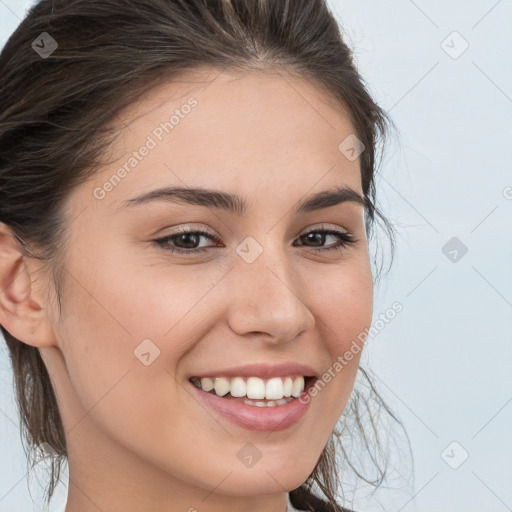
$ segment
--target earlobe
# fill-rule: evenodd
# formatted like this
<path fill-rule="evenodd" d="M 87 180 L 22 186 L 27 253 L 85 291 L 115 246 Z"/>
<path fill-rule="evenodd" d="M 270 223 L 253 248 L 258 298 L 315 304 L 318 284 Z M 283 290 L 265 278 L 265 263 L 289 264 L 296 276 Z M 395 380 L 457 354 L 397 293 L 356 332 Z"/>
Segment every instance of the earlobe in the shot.
<path fill-rule="evenodd" d="M 0 323 L 11 335 L 27 344 L 40 347 L 54 345 L 55 339 L 46 311 L 41 302 L 41 298 L 36 296 L 36 290 L 31 281 L 30 269 L 27 263 L 27 258 L 23 253 L 11 231 L 4 223 L 0 223 Z"/>

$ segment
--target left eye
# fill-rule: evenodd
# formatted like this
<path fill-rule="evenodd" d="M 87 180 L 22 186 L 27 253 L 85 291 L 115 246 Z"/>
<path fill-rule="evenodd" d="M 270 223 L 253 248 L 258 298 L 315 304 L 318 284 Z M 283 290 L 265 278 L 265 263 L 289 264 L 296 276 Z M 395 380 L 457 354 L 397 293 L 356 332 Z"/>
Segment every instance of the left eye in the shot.
<path fill-rule="evenodd" d="M 208 231 L 198 230 L 181 230 L 159 239 L 153 240 L 160 248 L 173 253 L 186 254 L 192 254 L 201 253 L 207 251 L 209 247 L 196 247 L 201 237 L 208 238 L 217 242 L 220 242 L 217 237 Z M 324 244 L 327 236 L 338 237 L 338 243 L 330 246 L 321 248 L 311 247 L 311 250 L 316 251 L 340 250 L 351 244 L 357 242 L 351 233 L 334 229 L 315 229 L 300 236 L 299 240 L 303 241 Z M 178 247 L 181 243 L 182 247 Z"/>
<path fill-rule="evenodd" d="M 304 239 L 315 242 L 323 242 L 327 236 L 337 237 L 339 241 L 337 244 L 329 246 L 325 248 L 318 248 L 312 247 L 312 251 L 318 251 L 341 250 L 350 245 L 356 242 L 356 241 L 351 233 L 334 229 L 316 229 L 304 234 L 299 237 L 299 239 Z"/>

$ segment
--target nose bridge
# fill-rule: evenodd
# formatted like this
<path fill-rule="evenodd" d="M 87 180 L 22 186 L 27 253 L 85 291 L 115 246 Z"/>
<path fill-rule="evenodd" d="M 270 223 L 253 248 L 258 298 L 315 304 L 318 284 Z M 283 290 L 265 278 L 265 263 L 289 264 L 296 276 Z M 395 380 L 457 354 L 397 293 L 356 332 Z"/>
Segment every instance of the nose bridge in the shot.
<path fill-rule="evenodd" d="M 284 341 L 293 339 L 302 332 L 311 328 L 314 323 L 314 318 L 307 305 L 306 298 L 302 296 L 300 277 L 293 273 L 292 265 L 283 245 L 277 242 L 275 237 L 265 236 L 263 246 L 249 236 L 237 249 L 238 255 L 231 278 L 233 282 L 233 300 L 230 310 L 230 327 L 242 336 L 251 332 L 267 333 L 275 341 Z"/>

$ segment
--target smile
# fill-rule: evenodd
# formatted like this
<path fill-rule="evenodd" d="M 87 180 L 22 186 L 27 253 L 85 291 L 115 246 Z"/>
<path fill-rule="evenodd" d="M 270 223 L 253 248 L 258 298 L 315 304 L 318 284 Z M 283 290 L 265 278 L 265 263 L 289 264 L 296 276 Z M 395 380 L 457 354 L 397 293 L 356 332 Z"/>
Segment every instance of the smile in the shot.
<path fill-rule="evenodd" d="M 224 377 L 202 377 L 204 378 L 192 377 L 190 380 L 196 387 L 217 396 L 245 403 L 247 405 L 261 407 L 271 407 L 284 405 L 299 397 L 305 387 L 305 381 L 310 377 L 296 376 L 276 377 L 265 379 L 253 376 L 249 377 L 236 377 L 232 378 Z"/>

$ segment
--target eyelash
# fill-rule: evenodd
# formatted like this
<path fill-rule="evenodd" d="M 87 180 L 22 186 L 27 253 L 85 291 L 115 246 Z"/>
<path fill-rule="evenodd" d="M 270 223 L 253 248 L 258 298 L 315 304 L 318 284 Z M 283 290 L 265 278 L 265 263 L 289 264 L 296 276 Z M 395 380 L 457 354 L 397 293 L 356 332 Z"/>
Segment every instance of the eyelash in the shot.
<path fill-rule="evenodd" d="M 185 234 L 203 235 L 213 240 L 219 242 L 218 238 L 209 232 L 201 229 L 191 230 L 184 228 L 182 228 L 175 232 L 162 238 L 153 240 L 156 245 L 161 248 L 172 253 L 185 254 L 196 254 L 204 252 L 211 248 L 183 249 L 170 246 L 168 242 L 173 239 Z M 337 235 L 341 240 L 338 244 L 325 248 L 319 248 L 311 247 L 310 249 L 316 252 L 321 252 L 335 250 L 340 251 L 348 246 L 357 242 L 351 233 L 337 230 L 335 229 L 325 229 L 320 228 L 309 231 L 300 236 L 303 237 L 313 233 L 320 233 L 326 235 Z"/>

